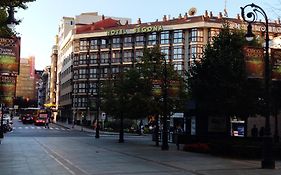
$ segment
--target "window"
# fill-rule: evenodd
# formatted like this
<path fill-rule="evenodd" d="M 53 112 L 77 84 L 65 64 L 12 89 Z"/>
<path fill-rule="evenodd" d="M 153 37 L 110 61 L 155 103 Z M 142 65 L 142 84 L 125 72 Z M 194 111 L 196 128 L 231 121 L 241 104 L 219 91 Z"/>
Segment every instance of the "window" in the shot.
<path fill-rule="evenodd" d="M 143 50 L 136 50 L 135 55 L 136 57 L 135 58 L 136 62 L 140 61 L 143 56 Z"/>
<path fill-rule="evenodd" d="M 77 99 L 78 103 L 77 101 L 78 107 L 87 107 L 88 103 L 87 104 L 87 99 L 84 97 L 80 97 Z"/>
<path fill-rule="evenodd" d="M 119 73 L 119 67 L 112 67 L 111 70 L 111 76 L 112 78 L 116 77 Z"/>
<path fill-rule="evenodd" d="M 189 35 L 189 40 L 193 42 L 203 42 L 203 29 L 194 28 L 190 30 Z"/>
<path fill-rule="evenodd" d="M 89 83 L 90 94 L 91 93 L 96 93 L 97 91 L 97 83 L 96 82 L 93 82 Z"/>
<path fill-rule="evenodd" d="M 169 31 L 163 31 L 162 33 L 161 31 L 160 39 L 160 43 L 163 44 L 169 44 Z"/>
<path fill-rule="evenodd" d="M 192 59 L 201 59 L 203 55 L 203 45 L 190 45 L 190 51 L 189 58 Z"/>
<path fill-rule="evenodd" d="M 87 77 L 87 70 L 85 69 L 79 69 L 79 79 L 86 79 Z"/>
<path fill-rule="evenodd" d="M 132 60 L 132 51 L 124 51 L 123 60 L 123 62 L 131 62 Z"/>
<path fill-rule="evenodd" d="M 132 43 L 133 43 L 131 35 L 130 37 L 126 37 L 124 38 L 124 42 L 123 46 L 126 47 L 132 47 Z"/>
<path fill-rule="evenodd" d="M 98 48 L 98 40 L 96 39 L 91 39 L 90 44 L 90 49 L 93 50 L 97 50 Z"/>
<path fill-rule="evenodd" d="M 87 40 L 80 40 L 80 51 L 84 51 L 88 49 L 89 43 Z"/>
<path fill-rule="evenodd" d="M 119 37 L 117 38 L 113 38 L 112 41 L 112 48 L 120 48 L 121 47 L 121 43 L 119 42 L 121 42 Z"/>
<path fill-rule="evenodd" d="M 173 60 L 182 60 L 183 58 L 183 53 L 184 53 L 183 51 L 183 47 L 181 46 L 176 46 L 178 47 L 174 47 L 173 52 Z"/>
<path fill-rule="evenodd" d="M 149 34 L 148 37 L 148 45 L 156 45 L 157 37 L 156 32 Z"/>
<path fill-rule="evenodd" d="M 121 52 L 119 51 L 112 51 L 111 63 L 120 63 L 121 59 Z"/>
<path fill-rule="evenodd" d="M 143 46 L 145 41 L 144 38 L 144 36 L 140 35 L 142 36 L 136 36 L 135 46 Z"/>
<path fill-rule="evenodd" d="M 76 55 L 75 53 L 73 60 L 73 64 L 76 66 L 80 65 L 79 64 L 79 55 Z"/>
<path fill-rule="evenodd" d="M 85 93 L 87 88 L 86 83 L 84 82 L 82 83 L 78 83 L 78 93 Z"/>
<path fill-rule="evenodd" d="M 100 56 L 100 63 L 109 63 L 109 53 L 107 52 L 102 52 Z"/>
<path fill-rule="evenodd" d="M 87 55 L 85 54 L 81 54 L 79 57 L 79 65 L 87 64 Z"/>
<path fill-rule="evenodd" d="M 108 76 L 108 68 L 100 68 L 100 77 L 105 78 L 109 77 Z"/>
<path fill-rule="evenodd" d="M 220 29 L 212 28 L 210 30 L 209 28 L 208 34 L 208 38 L 209 42 L 212 42 L 213 38 L 213 37 L 218 35 L 220 31 Z"/>
<path fill-rule="evenodd" d="M 178 71 L 182 71 L 183 69 L 183 63 L 181 62 L 174 62 L 174 69 Z"/>
<path fill-rule="evenodd" d="M 161 53 L 164 54 L 165 59 L 168 60 L 169 58 L 169 47 L 162 47 L 161 49 Z"/>
<path fill-rule="evenodd" d="M 108 48 L 109 48 L 109 40 L 107 39 L 101 39 L 101 46 L 100 44 L 101 49 Z"/>
<path fill-rule="evenodd" d="M 89 71 L 89 78 L 97 78 L 98 74 L 97 76 L 97 68 L 90 68 Z"/>
<path fill-rule="evenodd" d="M 90 56 L 90 64 L 97 64 L 98 62 L 98 54 L 96 53 L 91 53 Z"/>
<path fill-rule="evenodd" d="M 182 30 L 175 30 L 174 33 L 173 38 L 173 42 L 174 44 L 183 43 L 183 37 L 184 39 Z"/>

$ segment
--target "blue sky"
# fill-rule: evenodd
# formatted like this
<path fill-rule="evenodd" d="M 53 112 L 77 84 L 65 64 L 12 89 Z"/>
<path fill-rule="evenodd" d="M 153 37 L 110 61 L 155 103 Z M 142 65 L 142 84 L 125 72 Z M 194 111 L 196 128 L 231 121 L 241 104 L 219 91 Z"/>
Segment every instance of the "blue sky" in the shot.
<path fill-rule="evenodd" d="M 22 22 L 16 29 L 22 39 L 21 48 L 21 57 L 35 56 L 35 64 L 36 69 L 42 70 L 45 66 L 50 65 L 50 61 L 51 49 L 54 43 L 57 32 L 60 19 L 64 16 L 73 17 L 84 12 L 97 12 L 106 16 L 126 17 L 131 18 L 133 23 L 136 23 L 137 19 L 141 18 L 142 22 L 151 22 L 157 19 L 161 20 L 164 15 L 169 15 L 172 17 L 177 17 L 180 13 L 183 14 L 188 11 L 192 7 L 196 7 L 197 11 L 197 15 L 202 15 L 205 10 L 212 11 L 216 17 L 219 12 L 223 12 L 225 5 L 225 0 L 135 0 L 120 0 L 116 1 L 110 0 L 36 0 L 36 2 L 28 3 L 28 10 L 19 10 L 15 17 L 22 19 Z M 281 0 L 275 0 L 268 1 L 260 0 L 255 0 L 251 1 L 245 0 L 226 0 L 226 6 L 229 17 L 236 17 L 237 14 L 240 14 L 240 7 L 251 3 L 255 3 L 264 9 L 270 19 L 277 19 L 281 14 L 281 10 L 276 9 L 276 7 L 281 6 Z"/>

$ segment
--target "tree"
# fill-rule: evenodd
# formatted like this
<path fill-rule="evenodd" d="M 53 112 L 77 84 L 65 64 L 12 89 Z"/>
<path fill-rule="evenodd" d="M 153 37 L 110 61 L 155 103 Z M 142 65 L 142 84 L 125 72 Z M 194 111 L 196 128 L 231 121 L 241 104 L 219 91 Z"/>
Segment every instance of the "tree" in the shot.
<path fill-rule="evenodd" d="M 120 72 L 117 76 L 112 79 L 108 80 L 103 86 L 102 91 L 102 108 L 106 113 L 119 119 L 121 123 L 120 126 L 120 132 L 119 141 L 123 139 L 123 133 L 122 122 L 124 118 L 133 119 L 142 119 L 150 115 L 154 115 L 158 117 L 158 115 L 163 115 L 163 93 L 158 97 L 153 96 L 153 80 L 158 80 L 163 81 L 164 60 L 164 56 L 160 51 L 159 47 L 155 47 L 151 49 L 144 49 L 143 55 L 140 62 L 136 64 L 128 70 Z M 183 80 L 173 68 L 172 64 L 169 63 L 167 66 L 167 80 L 173 80 L 178 81 L 180 86 L 178 88 L 182 88 Z M 175 111 L 175 110 L 179 110 L 180 103 L 177 101 L 181 101 L 179 97 L 181 96 L 174 97 L 168 98 L 168 114 Z M 161 84 L 161 89 L 163 89 L 163 84 Z M 176 93 L 180 94 L 180 90 Z"/>
<path fill-rule="evenodd" d="M 15 11 L 14 8 L 25 9 L 27 9 L 27 5 L 25 5 L 29 2 L 32 2 L 36 0 L 1 0 L 0 5 L 0 35 L 1 37 L 5 37 L 10 36 L 15 34 L 16 33 L 7 27 L 7 23 L 9 15 L 9 9 L 11 13 L 10 15 L 13 15 Z M 19 24 L 20 22 L 20 20 L 14 20 L 15 24 Z"/>
<path fill-rule="evenodd" d="M 226 117 L 226 121 L 230 124 L 229 120 L 231 116 L 243 117 L 247 117 L 252 114 L 256 114 L 257 110 L 257 103 L 262 91 L 260 81 L 252 81 L 248 80 L 245 68 L 245 64 L 242 49 L 248 42 L 245 40 L 243 31 L 239 30 L 231 30 L 227 24 L 224 25 L 219 34 L 213 38 L 213 43 L 208 43 L 205 48 L 202 60 L 200 62 L 196 62 L 188 75 L 189 90 L 193 99 L 196 101 L 198 113 L 203 116 L 207 116 L 214 115 L 222 117 Z M 258 44 L 257 40 L 251 43 L 253 46 Z"/>

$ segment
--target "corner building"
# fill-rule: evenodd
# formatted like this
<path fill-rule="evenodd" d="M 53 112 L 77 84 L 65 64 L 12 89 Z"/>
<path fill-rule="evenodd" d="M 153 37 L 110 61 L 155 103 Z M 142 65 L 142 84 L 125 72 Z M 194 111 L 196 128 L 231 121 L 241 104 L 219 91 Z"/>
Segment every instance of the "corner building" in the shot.
<path fill-rule="evenodd" d="M 138 62 L 143 54 L 143 49 L 159 45 L 163 53 L 166 54 L 166 59 L 172 61 L 175 69 L 184 76 L 183 71 L 188 71 L 190 66 L 193 62 L 202 58 L 203 51 L 204 47 L 207 43 L 212 41 L 212 37 L 218 34 L 224 22 L 228 22 L 231 28 L 246 29 L 247 25 L 238 14 L 236 18 L 225 18 L 221 13 L 217 16 L 213 16 L 212 12 L 208 13 L 207 10 L 204 15 L 198 16 L 179 15 L 177 18 L 169 19 L 165 15 L 161 21 L 142 23 L 140 18 L 136 24 L 122 24 L 117 20 L 110 18 L 103 19 L 93 24 L 76 26 L 72 37 L 74 50 L 73 53 L 73 91 L 72 95 L 73 101 L 73 112 L 76 120 L 80 120 L 82 115 L 85 116 L 88 123 L 92 122 L 98 114 L 90 109 L 89 105 L 95 102 L 95 106 L 99 106 L 99 88 L 102 81 L 113 77 L 121 71 L 128 69 Z M 281 29 L 280 20 L 269 24 L 270 38 L 280 35 Z M 257 36 L 262 36 L 264 32 L 264 27 L 262 23 L 254 23 L 253 29 Z"/>

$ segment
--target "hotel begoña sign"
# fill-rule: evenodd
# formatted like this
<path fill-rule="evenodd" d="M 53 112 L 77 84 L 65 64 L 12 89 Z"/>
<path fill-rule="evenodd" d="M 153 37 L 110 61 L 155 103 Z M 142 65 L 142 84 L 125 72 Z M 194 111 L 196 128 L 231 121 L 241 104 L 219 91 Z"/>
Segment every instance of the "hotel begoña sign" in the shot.
<path fill-rule="evenodd" d="M 143 33 L 156 32 L 161 31 L 163 30 L 163 26 L 159 26 L 155 25 L 156 26 L 145 26 L 143 27 L 139 26 L 132 29 L 116 29 L 107 31 L 107 35 L 110 36 L 119 35 L 130 34 L 139 33 Z"/>

